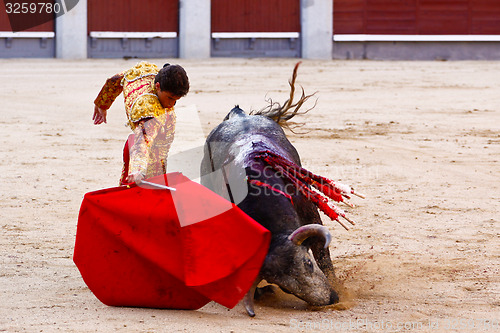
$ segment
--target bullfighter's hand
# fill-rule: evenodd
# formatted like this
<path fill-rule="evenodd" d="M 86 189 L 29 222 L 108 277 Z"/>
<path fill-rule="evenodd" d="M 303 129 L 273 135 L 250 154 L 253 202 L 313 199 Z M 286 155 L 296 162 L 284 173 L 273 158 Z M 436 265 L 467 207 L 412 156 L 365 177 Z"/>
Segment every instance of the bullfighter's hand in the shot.
<path fill-rule="evenodd" d="M 145 177 L 144 173 L 138 172 L 137 173 L 131 174 L 127 177 L 127 182 L 132 183 L 140 184 L 141 182 Z"/>
<path fill-rule="evenodd" d="M 93 117 L 94 125 L 98 125 L 104 122 L 105 123 L 107 123 L 107 118 L 106 120 L 107 114 L 107 110 L 102 109 L 96 105 L 95 105 Z"/>

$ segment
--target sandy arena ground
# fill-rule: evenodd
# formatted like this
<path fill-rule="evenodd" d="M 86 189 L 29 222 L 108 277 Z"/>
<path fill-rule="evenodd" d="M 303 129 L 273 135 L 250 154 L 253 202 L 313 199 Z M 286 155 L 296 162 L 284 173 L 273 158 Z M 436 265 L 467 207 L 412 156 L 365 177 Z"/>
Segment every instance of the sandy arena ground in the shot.
<path fill-rule="evenodd" d="M 50 332 L 58 330 L 72 332 L 280 332 L 303 331 L 402 332 L 467 332 L 500 331 L 500 62 L 385 62 L 363 61 L 302 61 L 297 82 L 309 93 L 317 91 L 318 102 L 315 109 L 303 117 L 307 134 L 288 134 L 301 155 L 305 167 L 317 173 L 351 184 L 368 197 L 352 200 L 358 207 L 349 213 L 359 223 L 349 231 L 324 218 L 334 237 L 330 248 L 335 266 L 351 295 L 340 306 L 315 309 L 296 298 L 280 292 L 256 303 L 256 318 L 249 318 L 240 304 L 230 310 L 212 302 L 198 311 L 188 311 L 108 307 L 99 302 L 86 286 L 72 260 L 78 212 L 83 195 L 87 192 L 116 185 L 121 171 L 121 149 L 129 131 L 124 125 L 123 100 L 120 96 L 110 110 L 107 125 L 92 125 L 93 100 L 107 77 L 135 64 L 137 60 L 90 60 L 80 61 L 0 59 L 1 99 L 0 175 L 0 331 L 12 332 Z M 246 110 L 264 108 L 266 96 L 284 102 L 289 91 L 287 82 L 296 59 L 216 59 L 201 61 L 172 60 L 185 67 L 190 77 L 191 89 L 189 95 L 178 102 L 179 126 L 171 155 L 199 145 L 208 133 L 236 103 Z M 160 65 L 165 61 L 158 59 L 152 61 Z"/>

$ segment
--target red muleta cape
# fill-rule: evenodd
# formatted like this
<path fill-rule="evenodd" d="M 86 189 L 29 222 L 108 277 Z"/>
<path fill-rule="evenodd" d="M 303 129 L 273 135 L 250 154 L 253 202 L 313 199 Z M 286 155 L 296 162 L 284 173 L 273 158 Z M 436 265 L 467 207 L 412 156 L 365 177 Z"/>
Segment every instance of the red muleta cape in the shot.
<path fill-rule="evenodd" d="M 182 309 L 198 309 L 213 300 L 229 308 L 233 307 L 245 296 L 258 274 L 269 247 L 270 232 L 248 216 L 236 206 L 201 185 L 191 181 L 180 173 L 170 173 L 164 176 L 154 177 L 147 181 L 174 187 L 177 191 L 159 190 L 147 185 L 111 188 L 88 193 L 84 196 L 79 215 L 74 254 L 74 261 L 87 285 L 97 298 L 106 305 Z"/>

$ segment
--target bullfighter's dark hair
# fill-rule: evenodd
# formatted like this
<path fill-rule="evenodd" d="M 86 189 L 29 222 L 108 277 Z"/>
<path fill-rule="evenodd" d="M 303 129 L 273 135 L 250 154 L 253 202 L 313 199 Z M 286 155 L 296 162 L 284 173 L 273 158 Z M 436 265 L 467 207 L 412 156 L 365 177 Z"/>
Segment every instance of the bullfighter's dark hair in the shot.
<path fill-rule="evenodd" d="M 167 91 L 171 93 L 176 96 L 181 97 L 185 96 L 189 90 L 189 80 L 184 68 L 179 65 L 175 65 L 165 64 L 163 68 L 159 71 L 155 78 L 155 85 L 158 81 L 160 84 L 160 89 L 163 91 Z"/>

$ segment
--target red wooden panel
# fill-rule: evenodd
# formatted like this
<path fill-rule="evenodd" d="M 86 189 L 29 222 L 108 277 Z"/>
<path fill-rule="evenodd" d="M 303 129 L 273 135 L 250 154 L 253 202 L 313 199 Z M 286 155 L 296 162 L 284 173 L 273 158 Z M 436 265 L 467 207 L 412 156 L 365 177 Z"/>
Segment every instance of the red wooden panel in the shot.
<path fill-rule="evenodd" d="M 483 34 L 488 35 L 500 35 L 500 20 L 498 15 L 497 17 L 489 19 L 485 18 L 472 18 L 471 23 L 470 33 L 479 35 Z"/>
<path fill-rule="evenodd" d="M 360 17 L 357 15 L 342 15 L 342 18 L 335 18 L 333 30 L 334 34 L 364 34 L 365 32 L 364 25 L 365 23 L 362 16 Z"/>
<path fill-rule="evenodd" d="M 365 30 L 367 34 L 412 34 L 416 33 L 415 29 L 416 21 L 416 0 L 367 0 L 366 19 L 366 28 Z"/>
<path fill-rule="evenodd" d="M 178 0 L 122 0 L 118 1 L 114 0 L 88 0 L 88 31 L 121 31 L 144 32 L 178 32 Z"/>
<path fill-rule="evenodd" d="M 471 34 L 500 34 L 500 1 L 494 0 L 470 0 L 471 19 L 470 22 L 471 26 L 470 28 Z"/>
<path fill-rule="evenodd" d="M 212 32 L 300 32 L 300 0 L 275 0 L 271 1 L 267 0 L 211 0 L 211 24 Z"/>
<path fill-rule="evenodd" d="M 418 34 L 433 35 L 433 34 L 438 35 L 455 34 L 460 35 L 465 34 L 469 34 L 469 28 L 467 12 L 421 12 L 417 28 Z"/>
<path fill-rule="evenodd" d="M 353 11 L 362 11 L 365 9 L 367 0 L 333 0 L 334 12 L 335 13 L 339 13 Z"/>
<path fill-rule="evenodd" d="M 368 19 L 366 23 L 367 29 L 366 27 L 365 34 L 416 34 L 415 23 L 415 19 L 412 18 L 407 20 L 399 19 L 390 20 L 388 19 Z"/>
<path fill-rule="evenodd" d="M 417 29 L 419 34 L 469 34 L 469 0 L 419 0 L 418 17 L 419 17 Z"/>
<path fill-rule="evenodd" d="M 361 34 L 365 33 L 365 21 L 364 14 L 366 6 L 366 0 L 333 0 L 333 9 L 334 13 L 333 30 L 335 34 Z"/>
<path fill-rule="evenodd" d="M 0 4 L 0 31 L 12 31 L 8 16 L 6 12 L 6 9 L 3 1 L 1 1 Z"/>
<path fill-rule="evenodd" d="M 407 8 L 414 9 L 416 6 L 416 0 L 366 0 L 366 5 L 368 9 L 375 9 L 391 11 L 397 11 L 401 9 L 409 9 Z"/>
<path fill-rule="evenodd" d="M 4 1 L 0 1 L 0 31 L 12 31 L 8 15 L 7 16 L 6 9 L 4 3 Z M 54 31 L 54 20 L 43 23 L 43 24 L 30 28 L 23 31 L 38 31 L 45 32 L 49 31 L 50 32 Z"/>
<path fill-rule="evenodd" d="M 334 0 L 334 33 L 341 34 L 454 34 L 500 34 L 500 0 L 495 0 Z"/>
<path fill-rule="evenodd" d="M 469 0 L 470 6 L 472 10 L 492 10 L 498 12 L 500 9 L 500 2 L 496 0 Z"/>
<path fill-rule="evenodd" d="M 424 11 L 440 11 L 445 12 L 454 11 L 452 12 L 458 11 L 462 11 L 466 12 L 468 10 L 468 6 L 469 0 L 418 0 L 419 4 L 418 3 L 419 10 Z"/>

